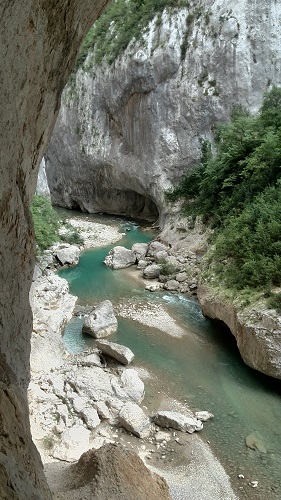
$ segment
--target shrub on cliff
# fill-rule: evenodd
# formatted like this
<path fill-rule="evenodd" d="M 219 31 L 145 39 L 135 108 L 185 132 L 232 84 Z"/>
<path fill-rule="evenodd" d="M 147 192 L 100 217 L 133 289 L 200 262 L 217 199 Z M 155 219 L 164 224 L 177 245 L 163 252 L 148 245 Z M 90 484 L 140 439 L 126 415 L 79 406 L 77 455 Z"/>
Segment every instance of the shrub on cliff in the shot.
<path fill-rule="evenodd" d="M 35 240 L 39 251 L 43 251 L 49 247 L 54 243 L 60 240 L 58 233 L 59 225 L 60 227 L 59 220 L 57 214 L 53 208 L 49 199 L 46 198 L 39 195 L 35 195 L 32 202 L 31 209 L 34 224 Z"/>
<path fill-rule="evenodd" d="M 187 213 L 199 214 L 215 228 L 214 237 L 214 251 L 212 255 L 212 261 L 218 274 L 227 285 L 239 289 L 247 287 L 269 287 L 281 284 L 281 244 L 280 240 L 281 226 L 281 89 L 274 88 L 265 95 L 259 115 L 251 116 L 246 112 L 238 108 L 233 111 L 231 123 L 222 125 L 217 130 L 214 153 L 207 147 L 208 153 L 200 164 L 188 173 L 177 187 L 166 195 L 171 202 L 182 198 Z"/>
<path fill-rule="evenodd" d="M 94 64 L 100 64 L 104 60 L 110 64 L 114 61 L 119 54 L 126 49 L 132 39 L 139 39 L 143 30 L 147 27 L 149 23 L 157 14 L 161 14 L 165 8 L 174 7 L 187 7 L 189 3 L 185 0 L 114 0 L 96 22 L 87 35 L 83 43 L 76 65 L 76 71 L 84 62 L 90 49 L 95 49 L 94 56 Z"/>
<path fill-rule="evenodd" d="M 57 213 L 52 206 L 50 200 L 39 195 L 35 195 L 32 202 L 31 209 L 34 225 L 35 238 L 37 249 L 40 252 L 48 248 L 56 242 L 62 241 L 71 244 L 83 244 L 83 240 L 75 228 L 64 222 L 64 229 L 66 230 L 63 234 L 59 234 L 59 231 L 61 224 Z"/>

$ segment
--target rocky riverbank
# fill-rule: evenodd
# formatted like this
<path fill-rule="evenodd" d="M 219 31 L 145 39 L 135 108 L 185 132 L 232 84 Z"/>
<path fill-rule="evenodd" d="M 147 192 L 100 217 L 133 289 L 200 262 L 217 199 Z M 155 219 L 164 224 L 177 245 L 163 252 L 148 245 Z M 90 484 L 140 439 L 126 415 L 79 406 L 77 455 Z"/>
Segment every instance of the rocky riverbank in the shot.
<path fill-rule="evenodd" d="M 133 363 L 133 368 L 127 368 L 103 356 L 98 348 L 73 356 L 64 351 L 61 335 L 61 330 L 72 314 L 76 299 L 69 292 L 67 283 L 47 269 L 35 273 L 31 294 L 34 319 L 34 331 L 32 337 L 32 353 L 31 358 L 32 378 L 29 389 L 30 413 L 32 434 L 46 468 L 47 477 L 55 499 L 81 498 L 82 492 L 100 499 L 106 490 L 91 477 L 85 491 L 81 485 L 70 484 L 71 464 L 76 463 L 82 453 L 90 449 L 104 450 L 104 446 L 115 446 L 119 443 L 138 453 L 151 469 L 167 477 L 173 498 L 182 499 L 196 490 L 201 482 L 198 478 L 203 469 L 197 464 L 203 459 L 206 483 L 201 498 L 210 498 L 215 490 L 218 498 L 235 498 L 225 473 L 206 445 L 185 431 L 186 427 L 177 427 L 174 421 L 167 421 L 164 432 L 154 421 L 153 414 L 140 404 L 144 394 L 143 378 L 148 377 L 146 373 Z M 146 485 L 142 484 L 143 491 L 148 491 L 149 485 L 156 490 L 155 497 L 168 498 L 164 483 L 147 476 L 136 461 L 135 478 L 145 477 Z M 202 423 L 184 407 L 180 412 L 190 432 L 202 428 Z M 176 410 L 176 403 L 162 399 L 157 410 Z M 147 317 L 145 309 L 140 312 L 139 319 Z M 119 497 L 121 489 L 115 489 L 115 499 Z M 124 498 L 131 498 L 135 487 L 131 485 L 130 495 Z M 192 480 L 184 478 L 190 469 Z M 150 318 L 154 317 L 155 311 L 151 310 Z M 79 460 L 79 474 L 83 474 Z M 192 457 L 192 466 L 186 467 Z M 112 449 L 107 456 L 106 462 L 112 454 Z M 119 456 L 118 445 L 114 452 Z M 137 498 L 154 498 L 150 495 Z M 164 316 L 162 325 L 168 320 Z M 198 465 L 198 475 L 194 472 Z M 204 459 L 208 456 L 207 466 Z M 117 469 L 116 477 L 120 475 Z M 99 455 L 94 459 L 99 460 Z"/>

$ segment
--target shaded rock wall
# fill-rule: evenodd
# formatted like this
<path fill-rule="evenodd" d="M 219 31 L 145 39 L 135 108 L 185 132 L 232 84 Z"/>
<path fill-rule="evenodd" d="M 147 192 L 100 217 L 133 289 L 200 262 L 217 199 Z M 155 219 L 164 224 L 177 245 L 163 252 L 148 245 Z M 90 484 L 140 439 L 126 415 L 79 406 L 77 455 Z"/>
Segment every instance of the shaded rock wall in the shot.
<path fill-rule="evenodd" d="M 198 287 L 198 299 L 204 314 L 210 318 L 219 320 L 226 324 L 236 339 L 238 348 L 245 363 L 249 366 L 265 374 L 276 378 L 281 379 L 281 317 L 277 315 L 275 310 L 267 310 L 265 306 L 262 302 L 255 304 L 255 306 L 243 308 L 235 303 L 231 303 L 225 298 L 221 297 L 209 286 L 205 284 Z"/>
<path fill-rule="evenodd" d="M 224 0 L 201 0 L 191 3 L 190 9 L 181 9 L 172 15 L 163 13 L 161 27 L 155 18 L 143 36 L 144 42 L 131 44 L 112 66 L 95 67 L 90 53 L 85 65 L 86 71 L 81 70 L 64 92 L 63 103 L 46 157 L 47 175 L 53 203 L 67 207 L 80 206 L 82 210 L 94 212 L 126 213 L 131 215 L 142 214 L 137 201 L 141 195 L 156 205 L 160 214 L 160 225 L 163 226 L 171 209 L 165 202 L 164 191 L 176 182 L 200 158 L 201 152 L 201 140 L 213 138 L 214 126 L 219 120 L 227 120 L 233 105 L 241 104 L 254 112 L 258 110 L 264 93 L 272 84 L 281 85 L 281 69 L 280 30 L 281 6 L 274 0 L 259 2 L 252 0 L 231 2 Z"/>
<path fill-rule="evenodd" d="M 103 0 L 86 0 L 82 3 L 77 0 L 29 0 L 13 2 L 2 0 L 0 4 L 1 26 L 0 30 L 1 78 L 0 94 L 1 98 L 0 173 L 1 177 L 0 190 L 0 255 L 1 259 L 0 274 L 0 357 L 1 361 L 0 382 L 0 499 L 48 499 L 50 495 L 43 475 L 41 462 L 30 436 L 26 390 L 29 379 L 30 336 L 32 328 L 32 320 L 28 297 L 34 262 L 33 230 L 29 209 L 30 200 L 35 190 L 38 166 L 44 152 L 58 112 L 61 92 L 72 68 L 82 37 L 107 2 Z"/>

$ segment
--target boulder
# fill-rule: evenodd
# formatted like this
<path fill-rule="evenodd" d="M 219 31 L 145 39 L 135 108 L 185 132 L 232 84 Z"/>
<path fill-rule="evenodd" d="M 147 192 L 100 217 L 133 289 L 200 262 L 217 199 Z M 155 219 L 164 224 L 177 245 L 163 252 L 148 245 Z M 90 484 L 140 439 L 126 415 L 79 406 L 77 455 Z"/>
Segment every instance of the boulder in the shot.
<path fill-rule="evenodd" d="M 160 262 L 165 261 L 168 256 L 168 252 L 164 250 L 160 251 L 156 253 L 154 258 L 157 263 Z"/>
<path fill-rule="evenodd" d="M 177 291 L 179 288 L 179 282 L 175 280 L 168 280 L 164 285 L 164 289 L 168 290 L 169 291 Z"/>
<path fill-rule="evenodd" d="M 184 415 L 178 412 L 170 411 L 160 411 L 154 416 L 153 420 L 155 424 L 161 427 L 167 428 L 171 428 L 185 432 L 192 433 L 201 430 L 203 426 L 202 422 L 196 418 Z"/>
<path fill-rule="evenodd" d="M 66 374 L 65 378 L 65 382 L 79 395 L 88 399 L 96 401 L 104 401 L 111 397 L 115 395 L 111 384 L 111 380 L 113 376 L 99 367 L 78 367 L 78 369 L 73 371 Z"/>
<path fill-rule="evenodd" d="M 134 358 L 134 354 L 133 353 L 128 347 L 115 343 L 107 341 L 96 341 L 96 344 L 99 349 L 105 354 L 116 360 L 122 364 L 127 365 L 131 363 Z"/>
<path fill-rule="evenodd" d="M 91 430 L 95 429 L 100 423 L 100 419 L 97 410 L 88 405 L 80 412 L 80 414 L 88 429 Z"/>
<path fill-rule="evenodd" d="M 88 429 L 92 430 L 97 427 L 100 423 L 100 418 L 99 418 L 97 410 L 89 405 L 89 400 L 86 399 L 88 398 L 81 397 L 75 394 L 73 398 L 72 405 L 74 410 L 82 419 L 85 423 Z"/>
<path fill-rule="evenodd" d="M 159 277 L 161 270 L 161 266 L 157 264 L 150 264 L 152 265 L 148 265 L 143 271 L 143 277 L 149 279 L 154 279 Z"/>
<path fill-rule="evenodd" d="M 135 264 L 136 260 L 136 256 L 135 255 L 132 251 L 121 246 L 117 246 L 110 250 L 109 254 L 105 258 L 104 262 L 109 268 L 114 269 L 119 269 L 128 267 Z"/>
<path fill-rule="evenodd" d="M 139 270 L 144 269 L 148 266 L 148 261 L 144 260 L 139 260 L 137 265 L 137 269 Z"/>
<path fill-rule="evenodd" d="M 56 443 L 52 452 L 53 457 L 63 461 L 72 462 L 78 460 L 82 453 L 88 450 L 90 447 L 89 441 L 90 437 L 90 431 L 84 427 L 80 425 L 74 425 L 74 426 L 64 431 L 61 436 L 61 440 L 57 443 Z"/>
<path fill-rule="evenodd" d="M 59 261 L 62 265 L 71 264 L 69 265 L 74 265 L 78 264 L 80 253 L 81 253 L 79 247 L 75 245 L 68 245 L 64 244 L 64 245 L 59 247 L 54 253 L 55 256 Z"/>
<path fill-rule="evenodd" d="M 133 369 L 127 369 L 125 370 L 124 370 L 121 376 L 121 380 L 123 387 L 124 390 L 128 395 L 134 402 L 138 402 L 142 401 L 143 398 L 145 393 L 144 385 L 142 381 L 139 376 L 137 371 Z"/>
<path fill-rule="evenodd" d="M 90 367 L 93 366 L 97 366 L 101 367 L 102 365 L 99 354 L 94 352 L 89 354 L 81 356 L 78 356 L 78 361 L 81 366 L 86 366 Z"/>
<path fill-rule="evenodd" d="M 146 255 L 148 248 L 148 244 L 146 243 L 134 243 L 132 247 L 132 251 L 135 256 L 137 261 L 143 260 L 146 256 Z"/>
<path fill-rule="evenodd" d="M 111 417 L 111 415 L 108 407 L 104 401 L 93 401 L 92 404 L 93 408 L 95 408 L 98 414 L 101 419 L 110 419 Z"/>
<path fill-rule="evenodd" d="M 138 405 L 134 403 L 128 402 L 122 408 L 119 414 L 119 424 L 125 428 L 128 431 L 140 438 L 144 438 L 150 435 L 151 426 L 150 421 L 143 411 Z"/>
<path fill-rule="evenodd" d="M 181 283 L 187 280 L 188 278 L 188 274 L 185 271 L 178 273 L 175 278 L 177 279 L 176 280 L 180 283 Z"/>
<path fill-rule="evenodd" d="M 87 333 L 95 338 L 102 338 L 107 336 L 117 331 L 117 320 L 114 314 L 112 303 L 108 299 L 99 304 L 89 316 L 85 317 L 82 329 L 83 333 Z"/>
<path fill-rule="evenodd" d="M 169 248 L 164 244 L 157 241 L 153 241 L 149 244 L 147 252 L 147 256 L 151 257 L 155 257 L 155 255 L 161 251 L 169 252 Z"/>

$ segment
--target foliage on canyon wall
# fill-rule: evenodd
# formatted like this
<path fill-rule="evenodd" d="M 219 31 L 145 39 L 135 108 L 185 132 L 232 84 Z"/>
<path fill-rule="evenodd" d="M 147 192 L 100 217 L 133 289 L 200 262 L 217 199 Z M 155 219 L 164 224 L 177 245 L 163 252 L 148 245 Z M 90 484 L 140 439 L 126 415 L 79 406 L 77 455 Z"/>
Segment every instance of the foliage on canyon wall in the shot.
<path fill-rule="evenodd" d="M 76 69 L 84 63 L 90 49 L 95 49 L 93 62 L 99 66 L 104 59 L 106 63 L 111 64 L 121 52 L 125 50 L 132 39 L 139 39 L 144 29 L 148 27 L 149 22 L 158 14 L 158 22 L 161 23 L 161 14 L 165 8 L 185 7 L 189 7 L 190 2 L 186 0 L 114 0 L 110 6 L 96 22 L 87 35 L 83 43 L 76 65 Z"/>
<path fill-rule="evenodd" d="M 245 111 L 238 108 L 233 111 L 231 123 L 222 125 L 217 130 L 215 148 L 213 152 L 208 144 L 204 143 L 202 163 L 185 176 L 179 185 L 166 195 L 171 202 L 180 199 L 184 200 L 186 212 L 199 214 L 214 227 L 214 250 L 211 257 L 211 261 L 217 273 L 224 281 L 226 285 L 235 289 L 280 286 L 281 280 L 281 210 L 281 88 L 274 88 L 265 95 L 259 115 L 251 116 Z"/>
<path fill-rule="evenodd" d="M 32 202 L 31 209 L 34 225 L 35 239 L 38 252 L 41 252 L 57 242 L 61 242 L 63 241 L 70 244 L 80 244 L 84 242 L 76 230 L 76 229 L 59 219 L 57 212 L 53 208 L 49 199 L 39 195 L 35 195 Z M 64 235 L 58 233 L 61 226 L 62 222 L 67 230 Z"/>

